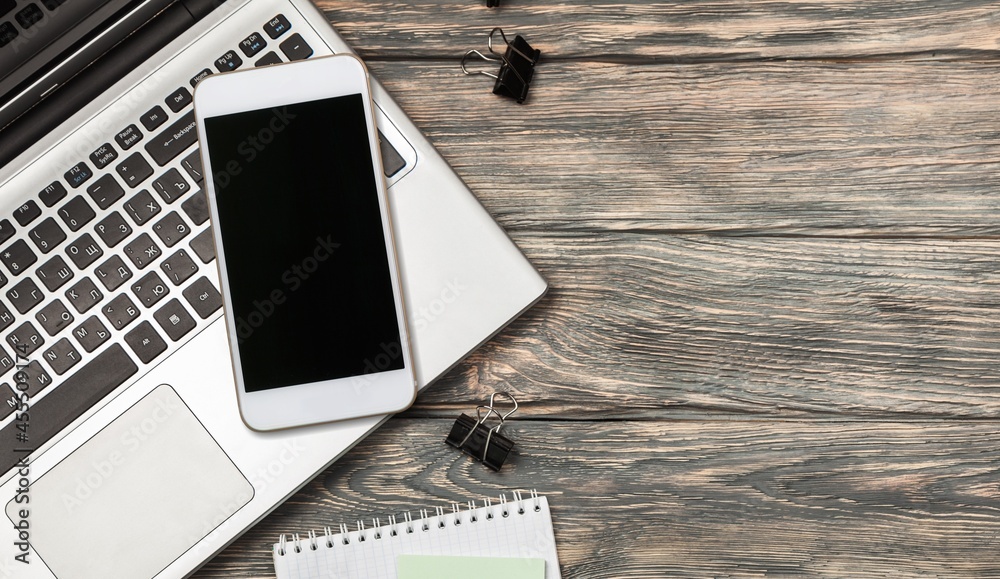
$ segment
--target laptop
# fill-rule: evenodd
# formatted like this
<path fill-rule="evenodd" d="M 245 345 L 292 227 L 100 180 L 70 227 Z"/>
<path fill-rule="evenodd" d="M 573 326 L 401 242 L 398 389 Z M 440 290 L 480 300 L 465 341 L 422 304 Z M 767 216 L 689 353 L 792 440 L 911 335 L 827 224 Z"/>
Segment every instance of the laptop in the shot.
<path fill-rule="evenodd" d="M 10 524 L 0 525 L 0 577 L 77 579 L 186 577 L 385 421 L 384 416 L 268 433 L 250 431 L 239 418 L 205 198 L 191 103 L 193 88 L 208 74 L 351 51 L 308 0 L 235 0 L 218 5 L 212 0 L 0 0 L 0 253 L 0 500 Z M 377 81 L 372 83 L 418 385 L 424 388 L 541 298 L 547 284 Z"/>

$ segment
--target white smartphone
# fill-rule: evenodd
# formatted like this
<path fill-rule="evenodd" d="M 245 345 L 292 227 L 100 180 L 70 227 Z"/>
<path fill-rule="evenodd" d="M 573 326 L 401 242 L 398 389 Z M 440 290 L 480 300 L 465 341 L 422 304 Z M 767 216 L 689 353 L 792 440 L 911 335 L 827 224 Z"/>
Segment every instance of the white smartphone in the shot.
<path fill-rule="evenodd" d="M 401 411 L 414 402 L 416 389 L 367 72 L 362 62 L 349 54 L 209 76 L 197 85 L 194 103 L 225 312 L 240 411 L 244 422 L 253 430 L 269 430 Z"/>

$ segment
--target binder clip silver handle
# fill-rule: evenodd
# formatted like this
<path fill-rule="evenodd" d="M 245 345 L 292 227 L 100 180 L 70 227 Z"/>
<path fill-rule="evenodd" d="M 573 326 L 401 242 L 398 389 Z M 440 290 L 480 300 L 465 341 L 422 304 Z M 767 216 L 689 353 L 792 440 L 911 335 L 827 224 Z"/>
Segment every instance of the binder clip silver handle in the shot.
<path fill-rule="evenodd" d="M 535 65 L 540 57 L 540 51 L 532 48 L 520 35 L 515 36 L 514 41 L 509 41 L 500 27 L 492 29 L 489 35 L 487 45 L 489 52 L 496 57 L 487 56 L 477 50 L 470 50 L 465 53 L 460 64 L 463 72 L 467 75 L 482 74 L 495 80 L 493 93 L 502 96 L 513 98 L 519 103 L 523 103 L 527 96 L 528 89 L 532 79 Z M 499 71 L 495 74 L 480 71 L 472 72 L 467 68 L 466 63 L 472 56 L 476 56 L 485 61 L 500 63 Z M 502 55 L 495 50 L 493 46 L 494 35 L 499 32 L 507 48 Z"/>
<path fill-rule="evenodd" d="M 498 76 L 484 71 L 469 71 L 466 66 L 466 63 L 470 56 L 474 55 L 487 62 L 501 62 L 501 59 L 487 57 L 477 50 L 472 49 L 466 52 L 460 64 L 461 67 L 464 74 L 471 75 L 480 74 L 494 79 L 498 79 Z"/>
<path fill-rule="evenodd" d="M 518 404 L 512 395 L 502 392 L 492 394 L 488 405 L 477 406 L 475 420 L 463 413 L 459 416 L 446 439 L 448 444 L 461 450 L 494 470 L 499 470 L 514 444 L 511 440 L 499 433 L 505 420 L 517 410 Z M 514 407 L 503 414 L 496 408 L 497 396 L 509 398 Z M 496 426 L 486 429 L 485 422 L 494 414 L 498 422 Z"/>

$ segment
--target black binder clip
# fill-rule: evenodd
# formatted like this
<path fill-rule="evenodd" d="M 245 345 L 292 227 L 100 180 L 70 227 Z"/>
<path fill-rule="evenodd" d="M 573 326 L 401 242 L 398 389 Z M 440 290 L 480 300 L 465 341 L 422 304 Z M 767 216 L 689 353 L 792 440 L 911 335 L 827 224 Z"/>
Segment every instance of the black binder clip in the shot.
<path fill-rule="evenodd" d="M 517 410 L 518 404 L 512 395 L 504 392 L 497 392 L 491 395 L 488 406 L 480 406 L 476 408 L 477 420 L 463 413 L 459 416 L 446 439 L 446 443 L 460 450 L 478 460 L 494 471 L 499 471 L 515 443 L 499 432 L 506 419 Z M 501 414 L 495 406 L 495 399 L 499 396 L 508 398 L 514 405 L 506 414 Z M 493 414 L 499 422 L 489 429 L 484 424 Z"/>
<path fill-rule="evenodd" d="M 486 0 L 486 6 L 489 8 L 499 7 L 499 0 Z"/>
<path fill-rule="evenodd" d="M 516 35 L 513 42 L 508 42 L 501 28 L 497 27 L 491 31 L 488 41 L 488 48 L 493 57 L 487 56 L 476 50 L 469 50 L 464 56 L 461 62 L 462 71 L 467 75 L 480 74 L 495 79 L 493 93 L 502 96 L 513 98 L 519 103 L 523 103 L 527 96 L 535 65 L 539 59 L 540 51 L 532 48 L 521 35 Z M 480 71 L 471 73 L 466 67 L 466 62 L 473 54 L 486 61 L 500 63 L 500 68 L 497 74 Z M 493 37 L 496 32 L 500 33 L 507 47 L 503 56 L 496 52 L 493 47 Z"/>

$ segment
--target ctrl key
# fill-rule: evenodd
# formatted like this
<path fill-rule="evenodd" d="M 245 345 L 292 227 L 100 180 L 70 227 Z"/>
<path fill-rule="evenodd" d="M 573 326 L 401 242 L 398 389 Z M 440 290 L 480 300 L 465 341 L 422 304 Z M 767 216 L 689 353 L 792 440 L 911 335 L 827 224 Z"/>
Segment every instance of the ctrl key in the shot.
<path fill-rule="evenodd" d="M 222 306 L 222 300 L 221 295 L 207 277 L 202 276 L 183 291 L 182 293 L 191 306 L 199 316 L 203 319 L 207 318 Z"/>

